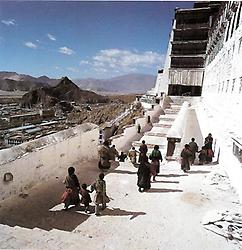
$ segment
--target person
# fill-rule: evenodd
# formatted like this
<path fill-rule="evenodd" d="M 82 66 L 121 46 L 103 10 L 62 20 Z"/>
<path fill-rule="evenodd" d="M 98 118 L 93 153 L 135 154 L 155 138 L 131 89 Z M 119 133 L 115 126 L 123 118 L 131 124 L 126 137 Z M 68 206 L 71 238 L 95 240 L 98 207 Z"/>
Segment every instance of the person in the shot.
<path fill-rule="evenodd" d="M 142 160 L 146 159 L 146 155 L 148 151 L 148 148 L 146 144 L 145 145 L 145 140 L 142 140 L 142 144 L 139 149 L 140 154 L 139 155 L 139 162 L 144 161 Z"/>
<path fill-rule="evenodd" d="M 83 183 L 81 187 L 82 187 L 80 191 L 81 197 L 81 204 L 84 204 L 86 214 L 87 213 L 89 213 L 90 212 L 89 207 L 89 205 L 92 201 L 89 193 L 92 191 L 87 190 L 87 184 L 85 183 Z"/>
<path fill-rule="evenodd" d="M 191 165 L 193 165 L 196 158 L 196 152 L 198 152 L 198 146 L 196 142 L 195 143 L 195 138 L 191 138 L 191 142 L 189 143 L 190 149 L 192 153 L 191 160 Z"/>
<path fill-rule="evenodd" d="M 99 161 L 98 165 L 100 169 L 104 170 L 105 169 L 109 169 L 111 165 L 110 160 L 111 160 L 111 156 L 110 152 L 109 143 L 108 141 L 105 141 L 98 150 L 99 157 Z"/>
<path fill-rule="evenodd" d="M 137 156 L 137 150 L 136 152 L 135 147 L 131 147 L 133 148 L 129 151 L 128 155 L 130 159 L 130 161 L 134 164 L 136 164 Z"/>
<path fill-rule="evenodd" d="M 98 180 L 92 185 L 92 190 L 95 190 L 96 192 L 94 199 L 95 205 L 95 215 L 99 216 L 100 215 L 100 209 L 99 205 L 102 204 L 102 209 L 103 211 L 106 207 L 106 203 L 110 202 L 109 201 L 109 199 L 107 195 L 106 194 L 106 183 L 104 179 L 104 174 L 100 172 Z"/>
<path fill-rule="evenodd" d="M 119 154 L 115 147 L 115 145 L 111 145 L 113 146 L 110 148 L 110 160 L 115 161 L 115 158 L 119 156 Z"/>
<path fill-rule="evenodd" d="M 68 170 L 68 174 L 65 179 L 64 181 L 65 187 L 66 185 L 66 190 L 64 193 L 62 197 L 62 202 L 65 204 L 64 207 L 66 211 L 70 205 L 73 205 L 78 206 L 80 202 L 79 196 L 80 184 L 78 179 L 76 175 L 75 174 L 75 168 L 73 167 L 69 167 Z"/>
<path fill-rule="evenodd" d="M 213 138 L 211 133 L 209 133 L 207 137 L 205 139 L 205 147 L 207 152 L 206 153 L 206 162 L 208 162 L 208 163 L 212 162 L 212 159 L 214 155 L 213 149 L 212 151 Z"/>
<path fill-rule="evenodd" d="M 137 183 L 138 188 L 139 192 L 143 192 L 151 187 L 150 180 L 150 166 L 148 162 L 148 157 L 145 155 L 141 160 L 137 173 L 138 178 Z"/>
<path fill-rule="evenodd" d="M 122 152 L 121 153 L 118 157 L 118 158 L 120 162 L 124 162 L 127 157 L 127 155 Z"/>
<path fill-rule="evenodd" d="M 141 125 L 139 123 L 137 126 L 137 133 L 141 133 Z"/>
<path fill-rule="evenodd" d="M 155 181 L 155 177 L 160 171 L 160 161 L 162 161 L 162 156 L 160 151 L 159 150 L 159 146 L 157 145 L 155 145 L 153 150 L 149 157 L 151 161 L 151 165 L 150 170 L 151 172 L 151 176 L 153 176 L 153 181 Z"/>
<path fill-rule="evenodd" d="M 212 149 L 213 139 L 212 135 L 210 132 L 207 137 L 206 136 L 204 144 L 207 149 Z"/>
<path fill-rule="evenodd" d="M 199 165 L 203 165 L 206 161 L 207 150 L 206 149 L 204 145 L 201 150 L 199 152 L 199 157 L 198 155 L 199 161 Z"/>
<path fill-rule="evenodd" d="M 190 169 L 190 157 L 192 157 L 192 152 L 190 151 L 190 147 L 187 143 L 181 153 L 182 160 L 181 161 L 181 168 L 184 172 L 188 172 Z"/>

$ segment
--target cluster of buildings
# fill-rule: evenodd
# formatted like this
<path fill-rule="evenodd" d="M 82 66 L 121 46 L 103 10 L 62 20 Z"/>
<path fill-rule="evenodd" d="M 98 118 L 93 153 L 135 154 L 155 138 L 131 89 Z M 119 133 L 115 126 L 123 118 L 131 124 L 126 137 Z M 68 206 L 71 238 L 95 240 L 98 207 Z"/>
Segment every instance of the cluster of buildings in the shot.
<path fill-rule="evenodd" d="M 56 113 L 54 109 L 44 109 L 34 110 L 21 108 L 18 103 L 13 103 L 9 104 L 1 104 L 0 109 L 1 122 L 0 123 L 0 149 L 6 148 L 11 146 L 18 145 L 26 141 L 32 140 L 47 135 L 60 131 L 69 127 L 66 123 L 66 117 L 61 114 L 60 116 Z"/>

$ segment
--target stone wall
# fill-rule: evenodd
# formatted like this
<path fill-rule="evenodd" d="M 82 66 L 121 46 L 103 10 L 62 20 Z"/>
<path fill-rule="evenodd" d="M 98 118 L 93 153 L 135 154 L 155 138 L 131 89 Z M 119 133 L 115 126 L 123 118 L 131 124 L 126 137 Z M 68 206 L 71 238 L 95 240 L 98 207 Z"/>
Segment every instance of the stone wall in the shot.
<path fill-rule="evenodd" d="M 66 169 L 74 163 L 78 161 L 86 160 L 97 159 L 97 150 L 99 130 L 98 126 L 88 123 L 90 124 L 84 124 L 48 136 L 7 149 L 0 151 L 0 199 L 4 199 L 12 195 L 23 192 L 35 185 L 54 177 L 66 173 Z M 6 173 L 11 173 L 14 179 L 7 182 L 3 180 L 5 175 L 6 178 Z"/>

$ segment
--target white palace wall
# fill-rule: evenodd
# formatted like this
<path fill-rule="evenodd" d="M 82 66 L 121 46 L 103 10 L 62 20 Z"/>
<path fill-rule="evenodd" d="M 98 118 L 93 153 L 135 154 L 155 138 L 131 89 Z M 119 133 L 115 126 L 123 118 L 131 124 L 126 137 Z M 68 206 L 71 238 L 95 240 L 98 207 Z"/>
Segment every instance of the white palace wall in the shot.
<path fill-rule="evenodd" d="M 48 136 L 7 149 L 0 151 L 0 199 L 4 199 L 12 195 L 21 193 L 35 185 L 54 177 L 65 174 L 68 167 L 69 167 L 74 163 L 78 161 L 97 159 L 97 147 L 98 143 L 99 127 L 93 124 L 87 123 Z M 13 176 L 13 180 L 8 182 L 4 182 L 4 174 L 11 173 Z"/>

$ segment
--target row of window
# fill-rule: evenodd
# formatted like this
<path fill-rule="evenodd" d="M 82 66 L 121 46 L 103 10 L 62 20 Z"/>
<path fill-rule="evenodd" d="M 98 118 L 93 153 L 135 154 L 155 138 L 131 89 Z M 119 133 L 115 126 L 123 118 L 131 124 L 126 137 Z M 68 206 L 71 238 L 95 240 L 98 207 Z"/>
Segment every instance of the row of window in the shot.
<path fill-rule="evenodd" d="M 220 83 L 219 84 L 218 89 L 218 93 L 232 93 L 236 91 L 238 93 L 241 93 L 242 91 L 242 77 L 241 77 L 237 80 L 239 81 L 239 85 L 238 92 L 235 89 L 236 82 L 236 78 L 232 79 L 231 90 L 229 90 L 230 88 L 230 80 L 224 81 Z"/>

